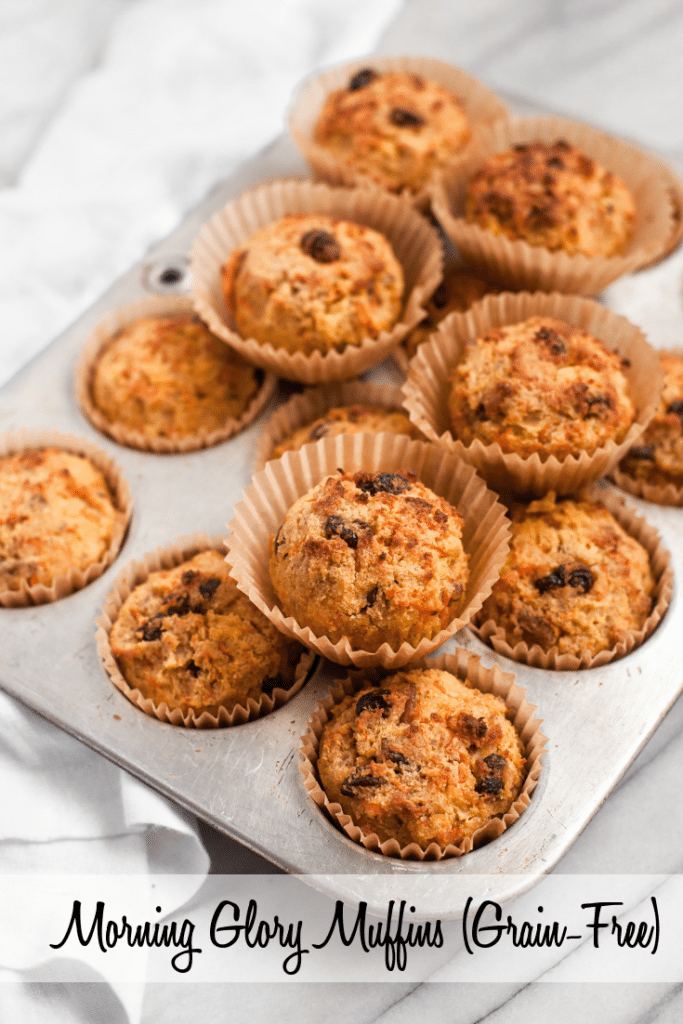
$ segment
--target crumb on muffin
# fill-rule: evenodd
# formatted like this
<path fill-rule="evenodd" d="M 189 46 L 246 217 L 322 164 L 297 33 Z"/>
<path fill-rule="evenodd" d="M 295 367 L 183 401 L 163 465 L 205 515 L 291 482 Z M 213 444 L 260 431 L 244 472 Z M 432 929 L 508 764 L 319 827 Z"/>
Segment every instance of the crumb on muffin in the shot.
<path fill-rule="evenodd" d="M 221 269 L 221 282 L 227 306 L 242 337 L 294 353 L 341 351 L 348 345 L 361 345 L 366 338 L 377 338 L 381 333 L 392 329 L 401 312 L 404 286 L 403 271 L 387 239 L 379 232 L 367 226 L 320 214 L 287 216 L 252 235 L 241 249 L 235 251 Z"/>
<path fill-rule="evenodd" d="M 450 375 L 449 415 L 454 435 L 467 445 L 477 438 L 484 444 L 498 444 L 503 452 L 528 457 L 537 452 L 543 460 L 552 455 L 561 458 L 594 452 L 609 440 L 620 443 L 637 415 L 624 371 L 627 364 L 620 356 L 581 328 L 549 316 L 535 316 L 522 322 L 491 330 L 484 336 L 467 343 L 463 356 Z"/>
<path fill-rule="evenodd" d="M 230 711 L 238 704 L 245 706 L 249 698 L 258 702 L 263 694 L 271 695 L 275 687 L 291 688 L 303 647 L 279 632 L 237 587 L 221 552 L 207 549 L 171 569 L 154 572 L 129 594 L 117 616 L 110 634 L 111 650 L 127 683 L 159 706 L 164 702 L 170 710 L 216 713 L 221 706 Z"/>
<path fill-rule="evenodd" d="M 499 579 L 476 617 L 477 624 L 482 625 L 491 618 L 505 633 L 506 642 L 512 647 L 520 642 L 541 647 L 546 652 L 556 647 L 559 654 L 581 655 L 585 651 L 592 656 L 616 646 L 627 633 L 641 630 L 651 612 L 655 585 L 647 550 L 625 531 L 606 507 L 585 497 L 557 500 L 553 492 L 527 505 L 513 505 L 511 512 L 511 547 Z"/>
<path fill-rule="evenodd" d="M 417 440 L 421 435 L 411 423 L 406 413 L 401 409 L 373 404 L 357 404 L 331 408 L 322 416 L 300 427 L 282 440 L 273 450 L 271 458 L 280 458 L 285 452 L 298 450 L 305 444 L 317 441 L 324 437 L 333 437 L 343 434 L 370 433 L 388 433 L 408 436 Z"/>
<path fill-rule="evenodd" d="M 329 800 L 340 804 L 356 825 L 385 841 L 394 838 L 404 847 L 413 841 L 423 848 L 433 842 L 443 847 L 461 842 L 494 817 L 507 813 L 521 789 L 526 765 L 522 743 L 508 716 L 508 710 L 502 698 L 471 688 L 446 671 L 431 669 L 415 669 L 391 675 L 376 686 L 367 686 L 333 706 L 321 736 L 317 766 L 321 783 Z"/>
<path fill-rule="evenodd" d="M 103 474 L 87 457 L 52 447 L 19 452 L 0 458 L 0 591 L 19 591 L 24 584 L 30 587 L 40 584 L 50 587 L 56 578 L 74 569 L 82 571 L 104 558 L 116 531 L 121 528 L 124 517 Z"/>
<path fill-rule="evenodd" d="M 434 494 L 412 473 L 358 472 L 350 476 L 339 470 L 293 504 L 270 545 L 270 576 L 284 614 L 293 616 L 300 626 L 309 626 L 316 636 L 326 636 L 335 644 L 345 636 L 356 649 L 374 651 L 386 642 L 396 651 L 404 641 L 416 646 L 422 638 L 432 638 L 449 624 L 463 608 L 468 577 L 468 557 L 462 545 L 463 518 L 445 499 Z"/>
<path fill-rule="evenodd" d="M 664 387 L 658 408 L 637 444 L 631 448 L 619 466 L 620 470 L 635 479 L 660 487 L 672 484 L 677 487 L 683 487 L 683 355 L 662 351 L 658 355 L 665 374 Z"/>
<path fill-rule="evenodd" d="M 435 170 L 443 166 L 459 152 L 470 139 L 470 126 L 462 101 L 436 82 L 412 74 L 395 72 L 379 73 L 367 66 L 353 75 L 346 88 L 338 90 L 328 96 L 314 129 L 314 140 L 355 171 L 368 176 L 384 188 L 394 191 L 406 189 L 415 193 L 421 189 Z"/>
<path fill-rule="evenodd" d="M 522 239 L 533 245 L 574 255 L 610 257 L 621 253 L 631 237 L 636 216 L 635 202 L 625 183 L 614 174 L 564 140 L 559 140 L 552 144 L 538 143 L 520 144 L 507 151 L 490 156 L 474 174 L 469 185 L 466 201 L 466 219 L 494 233 L 513 239 Z"/>

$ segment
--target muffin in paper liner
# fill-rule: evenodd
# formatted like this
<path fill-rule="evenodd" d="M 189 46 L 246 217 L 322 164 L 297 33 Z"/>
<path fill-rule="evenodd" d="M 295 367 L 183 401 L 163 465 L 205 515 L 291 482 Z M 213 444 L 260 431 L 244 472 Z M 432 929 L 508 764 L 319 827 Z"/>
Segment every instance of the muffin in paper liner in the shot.
<path fill-rule="evenodd" d="M 586 125 L 554 117 L 517 118 L 506 124 L 498 124 L 480 137 L 475 152 L 444 170 L 435 180 L 431 190 L 433 210 L 441 225 L 464 259 L 483 274 L 511 288 L 595 295 L 616 279 L 658 259 L 669 247 L 676 228 L 672 212 L 670 172 L 648 154 Z M 609 257 L 589 257 L 579 253 L 571 255 L 493 233 L 465 219 L 465 199 L 470 177 L 489 156 L 508 150 L 515 144 L 535 142 L 555 143 L 559 139 L 565 140 L 621 178 L 632 193 L 636 208 L 636 220 L 633 233 L 622 254 Z"/>
<path fill-rule="evenodd" d="M 445 670 L 472 688 L 501 697 L 511 712 L 511 720 L 522 741 L 527 762 L 525 779 L 519 794 L 508 811 L 501 817 L 495 817 L 460 843 L 443 847 L 433 842 L 424 849 L 414 842 L 402 847 L 395 838 L 382 842 L 374 832 L 364 832 L 339 805 L 329 800 L 321 786 L 317 773 L 319 742 L 331 708 L 346 696 L 356 692 L 369 683 L 382 680 L 382 673 L 353 673 L 334 684 L 328 696 L 321 702 L 309 721 L 307 733 L 302 738 L 300 770 L 305 788 L 311 800 L 333 820 L 353 841 L 361 844 L 369 851 L 403 859 L 439 860 L 445 857 L 460 856 L 498 837 L 512 825 L 529 805 L 540 775 L 548 738 L 540 731 L 542 720 L 535 717 L 536 707 L 526 699 L 526 691 L 516 684 L 514 674 L 502 671 L 497 665 L 486 669 L 478 656 L 459 647 L 454 653 L 431 658 L 410 667 Z"/>
<path fill-rule="evenodd" d="M 590 498 L 603 504 L 625 531 L 642 545 L 649 554 L 650 564 L 655 583 L 651 612 L 641 629 L 626 632 L 622 640 L 611 649 L 601 651 L 593 656 L 587 651 L 579 651 L 577 655 L 559 654 L 556 646 L 545 652 L 537 643 L 530 647 L 523 641 L 511 647 L 505 637 L 505 631 L 490 618 L 479 626 L 470 621 L 469 628 L 498 653 L 522 663 L 546 670 L 569 671 L 600 667 L 625 656 L 638 647 L 651 635 L 664 616 L 670 603 L 673 589 L 673 571 L 670 554 L 661 542 L 659 533 L 625 503 L 624 499 L 615 492 L 605 491 L 597 485 L 591 489 Z"/>
<path fill-rule="evenodd" d="M 638 479 L 622 469 L 618 462 L 609 472 L 610 477 L 619 488 L 636 497 L 661 505 L 676 507 L 683 507 L 683 486 L 679 486 L 672 481 L 662 484 L 656 484 L 644 479 Z M 670 354 L 683 358 L 683 349 L 671 350 Z"/>
<path fill-rule="evenodd" d="M 436 446 L 397 435 L 356 434 L 325 438 L 269 462 L 256 476 L 235 508 L 233 520 L 229 523 L 228 556 L 237 585 L 282 632 L 295 637 L 314 651 L 337 663 L 359 667 L 376 666 L 398 668 L 435 650 L 472 618 L 490 592 L 507 554 L 509 530 L 504 508 L 470 466 Z M 316 636 L 309 627 L 302 627 L 293 617 L 285 617 L 277 602 L 268 569 L 268 550 L 270 538 L 275 535 L 291 505 L 334 472 L 341 466 L 347 474 L 359 471 L 413 471 L 426 486 L 455 506 L 465 520 L 462 541 L 469 558 L 469 575 L 463 607 L 458 616 L 431 639 L 423 638 L 416 647 L 404 641 L 396 651 L 385 642 L 375 652 L 353 648 L 345 636 L 334 645 L 327 636 Z"/>
<path fill-rule="evenodd" d="M 225 537 L 199 533 L 188 537 L 180 538 L 172 544 L 131 562 L 120 573 L 102 607 L 101 615 L 94 621 L 97 627 L 95 636 L 98 653 L 111 682 L 139 709 L 162 722 L 184 727 L 213 728 L 238 725 L 265 715 L 284 704 L 299 691 L 312 674 L 315 658 L 309 651 L 303 650 L 296 671 L 294 682 L 288 690 L 277 686 L 270 695 L 263 693 L 259 702 L 249 697 L 245 706 L 237 703 L 230 709 L 220 705 L 215 715 L 206 710 L 197 716 L 191 707 L 185 712 L 180 708 L 170 709 L 165 701 L 157 706 L 152 699 L 143 696 L 139 689 L 131 687 L 124 677 L 111 651 L 110 636 L 113 625 L 122 606 L 131 592 L 154 572 L 173 568 L 203 551 L 213 549 L 225 554 Z"/>
<path fill-rule="evenodd" d="M 373 405 L 402 409 L 403 395 L 400 389 L 358 380 L 308 389 L 300 394 L 295 395 L 285 404 L 279 408 L 266 424 L 257 444 L 254 471 L 258 473 L 273 456 L 274 448 L 296 430 L 322 416 L 330 409 L 354 404 Z M 414 428 L 416 434 L 420 433 Z"/>
<path fill-rule="evenodd" d="M 0 590 L 0 607 L 25 607 L 53 602 L 80 590 L 101 576 L 116 558 L 123 543 L 132 515 L 132 494 L 119 466 L 107 453 L 85 438 L 69 433 L 62 433 L 55 430 L 38 428 L 13 431 L 0 435 L 0 457 L 47 448 L 58 448 L 75 455 L 85 456 L 104 475 L 118 513 L 107 548 L 101 558 L 84 569 L 72 568 L 67 572 L 57 574 L 49 586 L 41 583 L 31 586 L 22 580 L 20 590 Z"/>
<path fill-rule="evenodd" d="M 336 185 L 363 185 L 376 188 L 381 187 L 373 178 L 347 165 L 324 146 L 314 141 L 314 130 L 327 97 L 333 92 L 346 87 L 351 77 L 363 68 L 370 67 L 381 74 L 391 72 L 413 74 L 438 83 L 462 101 L 469 121 L 473 139 L 481 129 L 508 119 L 508 112 L 501 99 L 480 82 L 456 67 L 432 58 L 406 55 L 384 56 L 373 56 L 353 61 L 317 74 L 304 83 L 293 101 L 289 118 L 290 132 L 312 170 L 314 178 Z M 404 187 L 400 193 L 422 210 L 429 206 L 430 196 L 429 187 L 423 186 L 417 193 Z M 460 159 L 472 149 L 471 138 L 455 159 Z"/>
<path fill-rule="evenodd" d="M 356 376 L 381 361 L 397 347 L 401 340 L 424 316 L 423 302 L 433 291 L 441 279 L 442 251 L 436 231 L 410 204 L 390 194 L 364 188 L 336 188 L 303 180 L 288 179 L 273 181 L 250 190 L 228 205 L 203 226 L 193 245 L 191 263 L 195 309 L 212 331 L 254 364 L 288 379 L 311 385 L 347 379 Z M 256 232 L 289 214 L 325 214 L 374 228 L 387 238 L 404 273 L 405 287 L 400 318 L 391 330 L 381 332 L 377 338 L 366 337 L 360 345 L 349 344 L 342 351 L 291 353 L 270 344 L 243 338 L 236 330 L 221 287 L 220 270 L 235 249 L 239 248 Z"/>
<path fill-rule="evenodd" d="M 416 426 L 432 441 L 444 446 L 475 467 L 488 483 L 497 490 L 540 496 L 553 489 L 559 495 L 572 493 L 610 471 L 641 435 L 656 408 L 662 390 L 663 374 L 656 354 L 639 329 L 624 318 L 591 299 L 554 293 L 505 293 L 484 298 L 464 314 L 453 313 L 443 321 L 429 340 L 422 345 L 411 362 L 407 380 L 403 387 L 405 406 Z M 631 363 L 624 371 L 637 415 L 621 442 L 608 441 L 593 452 L 559 459 L 553 454 L 544 460 L 538 452 L 526 458 L 503 451 L 497 443 L 485 444 L 476 438 L 468 447 L 452 435 L 448 413 L 449 374 L 463 354 L 466 339 L 482 337 L 491 329 L 523 321 L 535 315 L 555 317 L 582 328 Z"/>
<path fill-rule="evenodd" d="M 189 296 L 147 296 L 107 313 L 94 329 L 85 343 L 75 371 L 75 388 L 77 401 L 83 413 L 98 430 L 124 446 L 160 454 L 184 453 L 210 447 L 228 439 L 244 429 L 257 417 L 272 396 L 277 382 L 275 377 L 269 374 L 264 375 L 256 392 L 241 417 L 228 419 L 220 429 L 175 438 L 161 437 L 150 437 L 123 424 L 110 421 L 92 400 L 92 382 L 98 360 L 118 331 L 142 318 L 194 312 L 194 306 Z M 263 375 L 263 371 L 256 369 L 255 374 Z"/>

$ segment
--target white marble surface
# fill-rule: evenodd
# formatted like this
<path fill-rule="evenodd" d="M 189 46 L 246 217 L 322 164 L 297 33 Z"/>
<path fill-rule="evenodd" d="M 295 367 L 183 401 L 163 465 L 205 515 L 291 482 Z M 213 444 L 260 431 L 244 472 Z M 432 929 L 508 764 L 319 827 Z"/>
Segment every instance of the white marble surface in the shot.
<path fill-rule="evenodd" d="M 212 185 L 283 128 L 283 116 L 293 84 L 314 67 L 373 49 L 431 54 L 459 65 L 496 88 L 591 122 L 683 159 L 683 72 L 683 7 L 675 0 L 525 2 L 440 0 L 318 2 L 147 0 L 5 0 L 0 7 L 0 185 L 0 323 L 0 373 L 9 374 L 64 327 L 157 239 L 169 231 Z M 438 1024 L 528 1021 L 551 1015 L 560 1022 L 597 1018 L 610 1024 L 667 1023 L 683 1019 L 683 993 L 677 985 L 499 984 L 347 985 L 341 977 L 338 985 L 236 986 L 209 985 L 147 986 L 142 1001 L 142 1021 L 296 1021 L 345 1020 L 370 1024 L 402 1024 L 422 1016 Z M 683 822 L 679 799 L 683 745 L 683 701 L 679 701 L 557 869 L 558 873 L 681 873 Z M 97 987 L 82 987 L 75 1009 L 69 993 L 56 987 L 41 993 L 35 1020 L 121 1020 L 120 1009 Z M 210 830 L 201 829 L 216 866 L 223 871 L 268 871 L 268 866 Z M 21 992 L 3 988 L 0 997 L 6 1019 L 20 1020 Z M 666 281 L 671 304 L 681 303 L 680 288 Z M 243 99 L 237 107 L 224 101 L 236 91 Z M 0 862 L 10 853 L 1 845 Z"/>

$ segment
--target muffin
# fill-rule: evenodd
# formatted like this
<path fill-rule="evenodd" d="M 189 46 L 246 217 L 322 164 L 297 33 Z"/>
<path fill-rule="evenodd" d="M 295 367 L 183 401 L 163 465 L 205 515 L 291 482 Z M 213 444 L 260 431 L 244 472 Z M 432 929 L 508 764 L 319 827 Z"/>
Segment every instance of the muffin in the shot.
<path fill-rule="evenodd" d="M 529 648 L 537 644 L 544 652 L 555 648 L 558 654 L 582 655 L 585 651 L 592 656 L 615 647 L 628 633 L 642 629 L 652 609 L 655 585 L 648 552 L 636 539 L 628 534 L 604 506 L 585 497 L 559 500 L 552 493 L 527 505 L 514 505 L 511 510 L 511 547 L 499 579 L 475 619 L 477 626 L 493 619 L 510 648 L 523 641 Z"/>
<path fill-rule="evenodd" d="M 370 178 L 383 188 L 398 192 L 403 189 L 418 192 L 437 168 L 442 167 L 461 151 L 470 138 L 470 126 L 462 100 L 438 83 L 418 75 L 402 72 L 380 73 L 369 66 L 353 73 L 346 87 L 332 92 L 327 98 L 314 129 L 314 142 L 324 147 L 342 164 Z"/>
<path fill-rule="evenodd" d="M 375 338 L 392 328 L 400 317 L 404 288 L 403 270 L 388 240 L 379 232 L 369 227 L 322 214 L 291 214 L 256 232 L 221 266 L 221 283 L 227 306 L 242 337 L 292 353 L 340 352 L 348 346 L 359 346 L 367 338 Z"/>
<path fill-rule="evenodd" d="M 494 284 L 463 269 L 459 266 L 454 266 L 445 272 L 443 280 L 426 304 L 427 316 L 407 337 L 403 343 L 409 360 L 414 356 L 418 348 L 428 337 L 442 320 L 453 311 L 464 312 L 472 305 L 486 295 L 498 293 L 500 289 Z"/>
<path fill-rule="evenodd" d="M 396 651 L 404 641 L 416 646 L 422 638 L 432 638 L 454 619 L 463 606 L 468 578 L 468 557 L 462 544 L 463 518 L 453 506 L 423 485 L 414 473 L 360 472 L 350 475 L 337 471 L 291 506 L 269 547 L 270 579 L 283 612 L 318 636 L 326 636 L 333 644 L 346 637 L 352 647 L 373 652 L 386 642 Z"/>
<path fill-rule="evenodd" d="M 0 457 L 0 592 L 16 592 L 37 586 L 51 587 L 56 579 L 74 571 L 84 573 L 97 563 L 102 563 L 122 537 L 128 514 L 120 508 L 103 472 L 88 457 L 55 447 L 40 447 Z"/>
<path fill-rule="evenodd" d="M 632 447 L 619 465 L 619 471 L 635 481 L 658 488 L 664 488 L 671 484 L 676 488 L 683 488 L 683 355 L 664 351 L 658 354 L 665 377 L 664 387 L 659 405 L 636 446 Z M 658 500 L 649 494 L 652 500 Z"/>
<path fill-rule="evenodd" d="M 109 638 L 112 653 L 127 684 L 159 707 L 165 704 L 169 710 L 180 709 L 184 715 L 191 712 L 197 717 L 205 711 L 215 716 L 220 708 L 245 707 L 250 699 L 258 702 L 264 694 L 271 695 L 276 686 L 286 690 L 292 686 L 303 647 L 280 633 L 238 589 L 222 554 L 216 550 L 206 550 L 174 567 L 153 572 L 130 592 L 117 614 Z"/>
<path fill-rule="evenodd" d="M 228 421 L 241 418 L 256 395 L 263 380 L 263 372 L 253 367 L 211 332 L 195 314 L 185 312 L 166 315 L 144 316 L 119 329 L 101 352 L 93 369 L 90 387 L 91 399 L 109 426 L 113 425 L 148 439 L 166 438 L 176 440 L 220 431 Z"/>
<path fill-rule="evenodd" d="M 467 446 L 477 438 L 485 445 L 498 444 L 504 453 L 515 453 L 524 458 L 538 453 L 543 460 L 553 455 L 560 459 L 585 453 L 591 454 L 608 441 L 621 442 L 634 420 L 636 411 L 629 394 L 624 360 L 584 330 L 554 317 L 538 315 L 521 322 L 494 329 L 466 345 L 464 355 L 450 374 L 449 416 L 454 435 Z"/>
<path fill-rule="evenodd" d="M 419 431 L 411 423 L 407 415 L 402 409 L 374 404 L 356 404 L 347 406 L 331 408 L 322 416 L 305 424 L 290 434 L 273 449 L 271 457 L 278 458 L 288 451 L 298 450 L 305 444 L 316 441 L 325 436 L 333 437 L 341 434 L 378 433 L 404 434 L 414 438 L 420 438 Z"/>
<path fill-rule="evenodd" d="M 377 686 L 367 686 L 333 706 L 321 735 L 317 767 L 322 786 L 329 800 L 339 804 L 360 828 L 375 833 L 382 842 L 394 838 L 402 847 L 414 842 L 423 848 L 434 842 L 442 847 L 459 843 L 493 818 L 508 811 L 519 793 L 524 780 L 526 764 L 523 747 L 502 698 L 469 687 L 448 672 L 437 669 L 414 669 L 387 677 Z"/>
<path fill-rule="evenodd" d="M 563 139 L 550 144 L 539 142 L 514 145 L 512 149 L 489 157 L 473 175 L 468 188 L 465 207 L 467 220 L 497 234 L 502 234 L 511 239 L 523 239 L 532 245 L 566 253 L 608 257 L 621 253 L 632 234 L 636 213 L 633 197 L 623 181 Z"/>

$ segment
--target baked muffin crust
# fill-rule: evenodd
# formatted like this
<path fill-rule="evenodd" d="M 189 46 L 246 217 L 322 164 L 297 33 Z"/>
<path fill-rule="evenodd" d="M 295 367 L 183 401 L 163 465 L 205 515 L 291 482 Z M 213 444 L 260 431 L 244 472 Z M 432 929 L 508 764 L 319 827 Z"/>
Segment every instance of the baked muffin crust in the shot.
<path fill-rule="evenodd" d="M 211 332 L 196 315 L 184 314 L 144 317 L 117 332 L 98 360 L 93 374 L 92 393 L 93 401 L 110 423 L 119 424 L 148 438 L 182 438 L 221 429 L 228 420 L 241 418 L 258 390 L 263 375 Z"/>
<path fill-rule="evenodd" d="M 475 619 L 479 626 L 491 618 L 504 630 L 507 643 L 512 647 L 521 641 L 530 647 L 537 643 L 545 652 L 556 646 L 559 654 L 577 655 L 586 650 L 593 656 L 603 650 L 610 650 L 628 633 L 642 628 L 651 611 L 655 585 L 647 550 L 623 529 L 610 512 L 601 505 L 586 498 L 557 500 L 552 492 L 545 497 L 528 505 L 514 505 L 511 511 L 511 547 L 500 577 Z"/>
<path fill-rule="evenodd" d="M 407 414 L 400 409 L 373 404 L 364 404 L 359 403 L 348 406 L 335 407 L 328 410 L 324 415 L 300 427 L 278 444 L 273 450 L 271 458 L 280 458 L 285 452 L 298 450 L 304 445 L 318 440 L 324 437 L 333 437 L 341 434 L 378 433 L 404 434 L 416 439 L 420 437 L 419 431 L 412 425 Z"/>
<path fill-rule="evenodd" d="M 666 376 L 660 404 L 637 445 L 631 448 L 619 466 L 622 471 L 635 479 L 660 487 L 672 484 L 677 487 L 683 487 L 683 355 L 663 351 L 658 354 Z"/>
<path fill-rule="evenodd" d="M 276 686 L 288 689 L 294 681 L 295 669 L 303 650 L 301 645 L 280 633 L 237 587 L 222 554 L 215 550 L 206 550 L 172 569 L 155 572 L 133 590 L 122 606 L 111 630 L 110 640 L 112 652 L 126 681 L 158 706 L 165 702 L 169 709 L 193 710 L 198 715 L 205 711 L 215 714 L 221 705 L 230 711 L 237 703 L 245 706 L 249 698 L 259 701 L 263 693 L 271 693 Z"/>
<path fill-rule="evenodd" d="M 504 814 L 515 800 L 523 783 L 525 762 L 521 740 L 507 717 L 507 709 L 501 698 L 469 687 L 446 671 L 431 669 L 414 669 L 389 676 L 377 686 L 368 686 L 333 707 L 321 737 L 317 766 L 322 786 L 330 802 L 338 802 L 358 827 L 377 834 L 381 842 L 394 837 L 403 847 L 414 841 L 423 848 L 433 841 L 443 847 L 461 842 L 496 815 Z"/>
<path fill-rule="evenodd" d="M 563 139 L 552 144 L 538 143 L 521 144 L 487 159 L 471 178 L 466 199 L 466 219 L 498 235 L 526 240 L 529 244 L 567 253 L 609 257 L 622 252 L 632 233 L 636 212 L 633 197 L 622 180 Z"/>
<path fill-rule="evenodd" d="M 235 251 L 221 269 L 221 283 L 228 307 L 242 336 L 295 353 L 341 351 L 348 345 L 359 345 L 367 338 L 374 338 L 393 327 L 400 316 L 404 286 L 403 271 L 387 239 L 378 231 L 363 225 L 320 214 L 287 216 L 252 235 L 243 249 Z"/>
<path fill-rule="evenodd" d="M 283 613 L 293 616 L 301 626 L 309 626 L 316 636 L 327 636 L 334 644 L 345 636 L 356 649 L 374 651 L 386 642 L 396 651 L 404 641 L 416 646 L 423 637 L 432 638 L 456 617 L 463 605 L 468 577 L 468 557 L 462 546 L 463 519 L 455 508 L 424 486 L 413 473 L 357 473 L 351 476 L 338 471 L 293 504 L 270 545 L 270 576 Z"/>
<path fill-rule="evenodd" d="M 336 91 L 328 96 L 314 131 L 314 140 L 338 156 L 341 162 L 370 177 L 384 188 L 395 191 L 405 188 L 414 192 L 419 191 L 434 171 L 446 163 L 463 148 L 470 138 L 470 127 L 462 102 L 438 83 L 407 73 L 378 73 L 369 67 L 358 71 L 350 80 L 347 87 Z"/>
<path fill-rule="evenodd" d="M 103 473 L 86 457 L 56 448 L 47 447 L 21 452 L 0 458 L 0 591 L 19 591 L 24 581 L 29 587 L 41 584 L 50 587 L 56 577 L 73 569 L 84 570 L 104 557 L 114 533 L 124 520 L 124 513 L 118 509 Z"/>
<path fill-rule="evenodd" d="M 527 457 L 535 453 L 544 458 L 552 454 L 559 458 L 593 452 L 609 440 L 620 443 L 635 418 L 635 407 L 629 395 L 621 357 L 580 328 L 549 316 L 535 316 L 525 321 L 495 329 L 467 345 L 463 357 L 450 375 L 449 414 L 454 435 L 467 445 L 477 437 L 485 444 L 497 443 L 504 452 Z"/>

